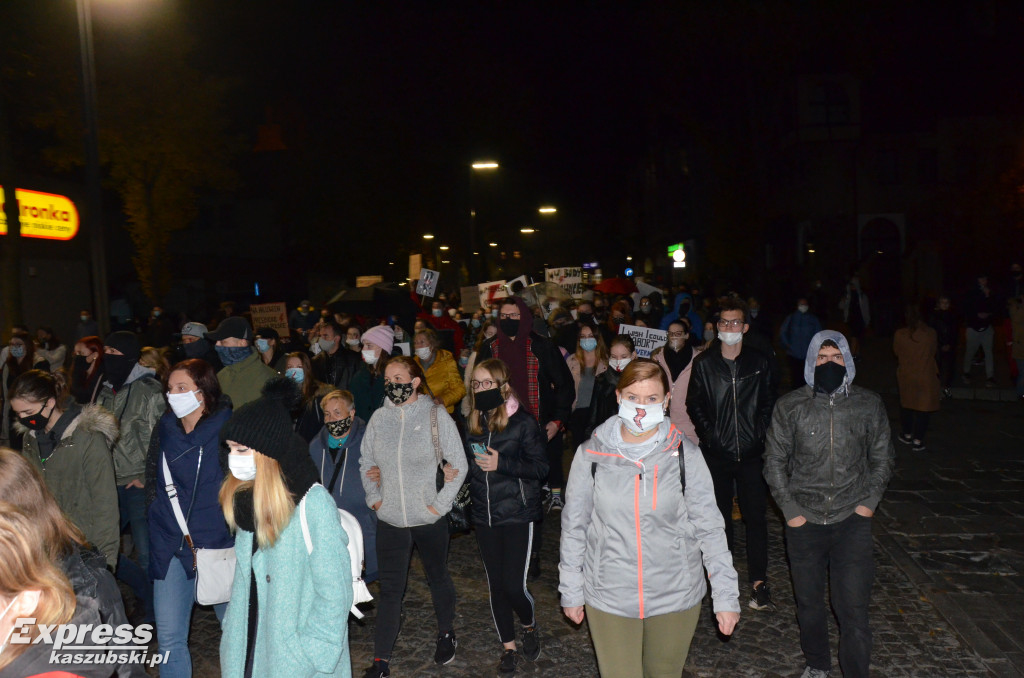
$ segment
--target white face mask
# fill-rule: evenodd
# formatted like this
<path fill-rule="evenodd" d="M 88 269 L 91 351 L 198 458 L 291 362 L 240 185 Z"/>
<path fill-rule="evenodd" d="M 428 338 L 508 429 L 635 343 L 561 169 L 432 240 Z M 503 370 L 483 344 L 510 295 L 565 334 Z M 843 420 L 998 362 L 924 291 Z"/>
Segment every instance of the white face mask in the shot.
<path fill-rule="evenodd" d="M 432 350 L 428 347 L 424 347 L 420 348 L 415 348 L 415 355 L 422 361 L 428 360 L 431 356 Z"/>
<path fill-rule="evenodd" d="M 613 359 L 609 359 L 609 365 L 614 371 L 621 372 L 631 362 L 631 358 Z"/>
<path fill-rule="evenodd" d="M 358 339 L 346 339 L 346 345 L 354 347 L 360 345 L 361 341 Z"/>
<path fill-rule="evenodd" d="M 321 338 L 317 340 L 317 344 L 321 351 L 328 352 L 328 353 L 334 349 L 336 343 L 336 339 L 335 341 L 328 340 L 321 337 Z"/>
<path fill-rule="evenodd" d="M 198 390 L 181 393 L 172 393 L 168 392 L 166 396 L 169 404 L 176 417 L 180 419 L 190 414 L 202 406 L 202 402 L 198 400 L 197 396 Z"/>
<path fill-rule="evenodd" d="M 362 353 L 362 357 L 365 363 L 369 365 L 374 365 L 377 361 L 378 357 L 376 352 L 371 349 L 363 349 L 361 353 Z"/>
<path fill-rule="evenodd" d="M 658 426 L 665 418 L 664 403 L 656 403 L 644 406 L 637 405 L 626 400 L 621 400 L 619 406 L 619 418 L 629 431 L 638 435 L 647 433 Z"/>
<path fill-rule="evenodd" d="M 719 332 L 719 338 L 724 345 L 733 346 L 742 342 L 743 332 Z"/>
<path fill-rule="evenodd" d="M 253 480 L 256 474 L 256 463 L 254 454 L 245 455 L 235 454 L 229 454 L 228 459 L 228 463 L 229 469 L 233 476 L 239 480 L 244 481 Z"/>
<path fill-rule="evenodd" d="M 797 307 L 799 312 L 802 313 L 807 313 L 809 309 L 809 305 L 802 304 Z"/>

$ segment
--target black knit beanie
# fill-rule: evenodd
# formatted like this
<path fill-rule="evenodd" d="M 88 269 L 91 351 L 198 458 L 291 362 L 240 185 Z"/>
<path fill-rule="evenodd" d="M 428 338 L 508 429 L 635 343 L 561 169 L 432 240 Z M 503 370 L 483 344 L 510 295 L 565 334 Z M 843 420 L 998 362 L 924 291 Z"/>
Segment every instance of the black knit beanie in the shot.
<path fill-rule="evenodd" d="M 293 380 L 283 377 L 278 377 L 267 381 L 263 388 L 261 397 L 239 408 L 224 426 L 221 432 L 222 441 L 230 440 L 248 447 L 280 462 L 292 447 L 292 439 L 295 435 L 293 421 L 290 413 L 293 403 L 301 397 L 297 385 Z"/>

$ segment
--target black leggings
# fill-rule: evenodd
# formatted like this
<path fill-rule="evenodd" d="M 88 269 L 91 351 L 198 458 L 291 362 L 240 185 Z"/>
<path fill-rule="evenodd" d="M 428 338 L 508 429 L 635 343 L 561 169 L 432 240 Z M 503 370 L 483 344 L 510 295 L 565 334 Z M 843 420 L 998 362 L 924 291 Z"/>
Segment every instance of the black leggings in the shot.
<path fill-rule="evenodd" d="M 526 587 L 526 572 L 533 533 L 533 523 L 491 527 L 476 524 L 475 533 L 482 557 L 488 584 L 492 615 L 501 643 L 513 642 L 516 637 L 513 621 L 513 611 L 518 616 L 521 624 L 529 626 L 534 624 L 534 601 Z"/>
<path fill-rule="evenodd" d="M 902 434 L 909 435 L 915 440 L 923 441 L 927 430 L 930 413 L 900 407 Z"/>

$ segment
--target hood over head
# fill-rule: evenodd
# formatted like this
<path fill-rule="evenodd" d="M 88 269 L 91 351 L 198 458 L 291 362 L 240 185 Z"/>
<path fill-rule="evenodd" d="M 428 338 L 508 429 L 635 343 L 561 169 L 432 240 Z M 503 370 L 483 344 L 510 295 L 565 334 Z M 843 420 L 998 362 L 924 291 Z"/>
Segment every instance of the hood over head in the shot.
<path fill-rule="evenodd" d="M 684 301 L 689 303 L 691 310 L 693 307 L 692 295 L 686 292 L 682 292 L 677 294 L 674 301 L 674 310 L 677 314 L 680 313 L 680 307 Z"/>
<path fill-rule="evenodd" d="M 507 304 L 510 299 L 520 310 L 519 326 L 514 339 L 518 340 L 527 338 L 533 329 L 534 323 L 534 319 L 533 312 L 522 298 L 516 296 L 512 296 L 505 299 L 500 300 L 499 304 Z M 500 321 L 497 326 L 498 337 L 507 337 L 501 327 Z"/>
<path fill-rule="evenodd" d="M 831 340 L 836 343 L 843 356 L 846 369 L 846 386 L 851 385 L 856 375 L 856 368 L 848 342 L 844 335 L 839 332 L 831 330 L 823 330 L 813 336 L 809 345 L 805 360 L 804 375 L 806 383 L 813 388 L 817 354 L 822 344 L 827 340 Z"/>

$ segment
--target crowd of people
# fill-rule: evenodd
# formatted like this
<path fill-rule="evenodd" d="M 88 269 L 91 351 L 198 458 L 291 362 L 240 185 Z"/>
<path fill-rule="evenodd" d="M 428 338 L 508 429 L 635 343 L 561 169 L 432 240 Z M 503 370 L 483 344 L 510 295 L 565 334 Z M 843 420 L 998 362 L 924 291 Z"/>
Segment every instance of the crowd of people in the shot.
<path fill-rule="evenodd" d="M 0 356 L 3 406 L 0 456 L 0 676 L 26 676 L 47 666 L 34 645 L 10 644 L 16 619 L 35 616 L 36 626 L 98 619 L 155 627 L 163 677 L 191 676 L 189 632 L 203 558 L 233 549 L 233 577 L 212 605 L 222 627 L 220 662 L 223 676 L 351 676 L 346 628 L 355 596 L 347 572 L 376 590 L 374 657 L 364 676 L 389 677 L 414 546 L 425 570 L 437 623 L 434 662 L 445 665 L 457 655 L 456 590 L 447 565 L 454 511 L 466 511 L 477 543 L 500 647 L 496 669 L 504 675 L 539 657 L 544 643 L 528 584 L 542 569 L 539 544 L 559 519 L 559 591 L 565 616 L 577 625 L 587 618 L 601 676 L 680 676 L 708 585 L 719 632 L 729 636 L 738 626 L 742 598 L 758 614 L 775 610 L 768 574 L 769 495 L 783 515 L 807 678 L 830 675 L 826 583 L 839 622 L 842 675 L 867 677 L 872 644 L 867 609 L 873 578 L 870 520 L 892 474 L 894 451 L 882 398 L 853 383 L 863 341 L 871 326 L 868 296 L 854 277 L 834 304 L 823 303 L 818 285 L 776 323 L 756 298 L 729 292 L 714 296 L 686 286 L 644 294 L 605 295 L 589 289 L 580 299 L 507 296 L 484 306 L 443 293 L 416 316 L 363 317 L 302 302 L 289 316 L 289 328 L 258 327 L 227 303 L 209 323 L 152 310 L 147 327 L 98 336 L 95 321 L 83 311 L 70 352 L 50 328 L 14 328 Z M 980 350 L 987 380 L 992 382 L 995 328 L 1005 328 L 1018 396 L 1024 397 L 1024 289 L 1017 264 L 1002 295 L 981 275 L 957 314 L 949 296 L 905 308 L 905 325 L 894 336 L 901 410 L 899 442 L 923 452 L 928 419 L 953 384 L 960 327 L 965 329 L 962 375 L 967 382 Z M 631 325 L 664 330 L 665 343 L 647 356 L 622 329 Z M 744 522 L 747 581 L 741 587 L 733 563 L 733 522 Z M 74 675 L 141 675 L 141 667 L 126 660 Z M 354 556 L 337 510 L 351 514 L 364 552 Z M 113 575 L 133 592 L 127 613 Z"/>

